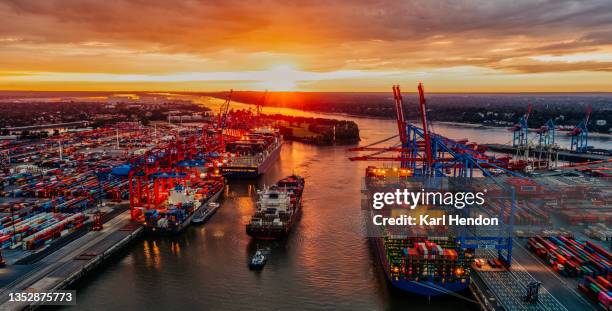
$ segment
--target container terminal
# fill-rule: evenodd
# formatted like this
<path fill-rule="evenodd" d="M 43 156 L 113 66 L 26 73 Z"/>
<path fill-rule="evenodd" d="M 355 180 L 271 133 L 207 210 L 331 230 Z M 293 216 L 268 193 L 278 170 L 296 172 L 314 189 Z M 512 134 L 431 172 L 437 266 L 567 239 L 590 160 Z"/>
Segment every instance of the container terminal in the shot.
<path fill-rule="evenodd" d="M 588 147 L 589 108 L 584 118 L 571 133 L 571 150 L 562 150 L 556 145 L 554 121 L 550 120 L 532 135 L 527 131 L 530 108 L 509 131 L 514 143 L 510 146 L 470 144 L 467 139 L 455 140 L 436 134 L 429 128 L 424 87 L 419 83 L 417 108 L 420 126 L 407 122 L 400 86 L 393 87 L 398 129 L 397 135 L 364 146 L 348 149 L 353 152 L 370 152 L 349 157 L 350 161 L 372 161 L 384 164 L 366 168 L 362 186 L 362 210 L 367 211 L 365 223 L 372 223 L 374 193 L 390 189 L 409 189 L 420 192 L 425 189 L 486 190 L 488 198 L 483 206 L 472 206 L 469 211 L 422 205 L 413 210 L 399 204 L 381 212 L 386 216 L 427 214 L 432 215 L 493 216 L 500 220 L 499 226 L 451 226 L 422 227 L 370 226 L 367 231 L 380 265 L 389 283 L 398 290 L 428 297 L 447 295 L 476 300 L 485 310 L 610 310 L 612 273 L 610 246 L 612 238 L 609 226 L 612 220 L 610 177 L 612 159 L 608 153 Z M 398 138 L 400 143 L 384 147 L 378 146 Z M 471 290 L 473 299 L 461 294 L 467 289 Z"/>
<path fill-rule="evenodd" d="M 237 177 L 237 167 L 248 173 L 243 177 L 251 177 L 263 174 L 273 161 L 277 159 L 283 141 L 277 130 L 254 123 L 245 123 L 245 119 L 255 122 L 257 115 L 242 118 L 245 112 L 229 110 L 231 91 L 216 117 L 196 123 L 184 123 L 156 122 L 147 126 L 133 122 L 119 122 L 110 126 L 60 133 L 46 139 L 6 141 L 2 143 L 2 163 L 0 191 L 0 263 L 3 271 L 1 309 L 23 309 L 26 305 L 8 302 L 8 293 L 27 290 L 32 291 L 58 290 L 66 288 L 120 250 L 144 234 L 179 234 L 191 221 L 200 208 L 209 208 L 222 194 L 226 178 Z"/>
<path fill-rule="evenodd" d="M 362 191 L 367 204 L 372 189 L 393 185 L 421 188 L 427 178 L 442 177 L 465 181 L 471 188 L 485 188 L 496 197 L 483 208 L 469 211 L 473 214 L 498 216 L 502 224 L 492 229 L 442 228 L 440 233 L 417 229 L 411 232 L 386 232 L 387 236 L 370 236 L 373 247 L 387 280 L 398 289 L 429 297 L 448 295 L 476 301 L 486 310 L 597 310 L 610 308 L 610 249 L 612 213 L 609 176 L 612 172 L 610 155 L 588 147 L 588 113 L 572 133 L 572 150 L 561 150 L 555 143 L 555 125 L 548 123 L 536 132 L 537 143 L 529 139 L 527 112 L 509 132 L 513 139 L 513 146 L 490 146 L 442 137 L 428 128 L 427 109 L 423 87 L 419 86 L 420 126 L 406 122 L 402 96 L 398 85 L 394 90 L 398 135 L 373 144 L 350 149 L 355 152 L 373 152 L 349 158 L 355 161 L 370 161 L 398 164 L 367 167 Z M 141 236 L 158 231 L 178 235 L 201 206 L 217 199 L 223 178 L 250 178 L 263 174 L 278 157 L 284 141 L 277 128 L 259 122 L 259 112 L 229 111 L 231 91 L 216 116 L 200 122 L 184 123 L 155 122 L 147 125 L 125 122 L 74 132 L 67 132 L 44 139 L 7 141 L 2 143 L 1 155 L 0 240 L 3 270 L 0 299 L 1 309 L 24 309 L 26 305 L 9 303 L 7 293 L 26 290 L 39 291 L 64 289 Z M 424 207 L 417 212 L 449 213 L 442 209 Z M 389 147 L 375 146 L 399 137 L 399 144 Z"/>

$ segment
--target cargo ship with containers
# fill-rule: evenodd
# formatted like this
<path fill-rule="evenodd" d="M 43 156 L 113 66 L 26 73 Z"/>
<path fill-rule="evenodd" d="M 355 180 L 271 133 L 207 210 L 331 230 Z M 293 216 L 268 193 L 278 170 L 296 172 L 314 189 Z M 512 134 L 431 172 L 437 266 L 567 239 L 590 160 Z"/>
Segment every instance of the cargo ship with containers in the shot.
<path fill-rule="evenodd" d="M 305 184 L 304 178 L 296 175 L 292 175 L 278 181 L 277 183 L 258 192 L 259 196 L 256 210 L 250 221 L 246 226 L 246 230 L 247 234 L 256 239 L 267 240 L 275 240 L 284 238 L 288 235 L 298 218 L 301 210 L 302 200 L 302 196 Z"/>
<path fill-rule="evenodd" d="M 221 171 L 224 176 L 231 177 L 256 177 L 266 172 L 272 165 L 279 156 L 283 142 L 283 138 L 278 129 L 267 127 L 251 129 L 247 134 L 242 135 L 239 139 L 226 143 L 226 156 L 227 162 L 221 167 Z"/>
<path fill-rule="evenodd" d="M 468 289 L 470 280 L 471 266 L 474 261 L 474 250 L 462 249 L 458 240 L 449 233 L 448 228 L 439 228 L 434 231 L 416 226 L 375 226 L 370 228 L 368 234 L 374 251 L 387 280 L 396 290 L 429 297 L 444 295 Z M 363 209 L 370 212 L 368 217 L 370 222 L 375 213 L 372 207 L 372 194 L 392 186 L 401 188 L 421 190 L 422 185 L 409 182 L 407 177 L 411 177 L 411 171 L 407 169 L 391 168 L 379 168 L 370 166 L 366 170 L 366 178 L 362 191 L 364 196 L 362 200 Z M 396 209 L 381 209 L 377 214 L 384 213 L 386 217 L 396 217 L 404 213 L 410 213 L 414 216 L 425 211 L 432 217 L 441 215 L 434 215 L 443 211 L 437 211 L 421 206 L 412 211 L 408 212 L 406 208 L 400 206 Z"/>
<path fill-rule="evenodd" d="M 144 226 L 147 232 L 160 235 L 171 235 L 181 233 L 192 221 L 192 219 L 199 209 L 211 202 L 216 202 L 223 191 L 225 184 L 225 179 L 221 176 L 217 176 L 198 181 L 189 186 L 182 184 L 178 184 L 168 191 L 168 198 L 166 204 L 159 208 L 145 211 L 145 219 Z"/>

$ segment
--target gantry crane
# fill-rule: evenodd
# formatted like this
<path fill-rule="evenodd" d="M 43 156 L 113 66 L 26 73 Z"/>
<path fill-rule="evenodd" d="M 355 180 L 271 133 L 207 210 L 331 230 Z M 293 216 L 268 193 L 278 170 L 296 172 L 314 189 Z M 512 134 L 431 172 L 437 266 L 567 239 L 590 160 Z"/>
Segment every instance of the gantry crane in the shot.
<path fill-rule="evenodd" d="M 558 149 L 555 143 L 556 137 L 556 129 L 555 124 L 553 119 L 550 119 L 536 131 L 538 135 L 538 144 L 536 148 L 537 161 L 534 161 L 534 167 L 538 169 L 545 168 L 552 168 L 557 166 L 558 162 Z"/>
<path fill-rule="evenodd" d="M 128 181 L 131 216 L 133 221 L 142 221 L 143 210 L 154 209 L 166 199 L 167 191 L 177 183 L 185 183 L 187 179 L 197 173 L 196 167 L 205 167 L 210 156 L 206 146 L 201 144 L 201 140 L 196 137 L 197 133 L 189 133 L 185 136 L 177 133 L 174 140 L 158 146 L 149 150 L 143 154 L 132 157 L 124 167 L 124 169 L 116 170 L 115 175 L 126 176 Z"/>
<path fill-rule="evenodd" d="M 402 154 L 400 165 L 401 168 L 408 168 L 408 163 L 407 158 L 411 156 L 405 151 L 409 149 L 407 134 L 405 130 L 406 126 L 405 115 L 403 107 L 403 102 L 401 93 L 399 85 L 395 85 L 392 87 L 394 95 L 394 100 L 396 111 L 396 120 L 398 129 L 398 133 L 400 140 L 402 150 L 401 154 Z"/>
<path fill-rule="evenodd" d="M 218 128 L 222 128 L 224 127 L 226 122 L 232 95 L 233 94 L 233 90 L 231 89 L 228 94 L 224 102 L 221 104 L 218 117 L 218 122 L 217 126 Z"/>
<path fill-rule="evenodd" d="M 366 146 L 348 149 L 351 151 L 376 151 L 370 155 L 350 157 L 351 161 L 400 161 L 399 175 L 403 178 L 414 177 L 418 181 L 428 185 L 443 184 L 442 180 L 446 180 L 450 184 L 457 186 L 462 185 L 470 187 L 472 178 L 478 176 L 486 177 L 500 189 L 506 189 L 507 193 L 490 199 L 499 201 L 499 219 L 503 219 L 503 215 L 509 211 L 510 215 L 514 215 L 516 204 L 514 189 L 497 180 L 495 176 L 501 174 L 509 175 L 515 178 L 524 179 L 523 175 L 507 170 L 503 162 L 449 138 L 431 132 L 428 123 L 426 102 L 423 85 L 418 84 L 418 109 L 420 116 L 421 127 L 406 122 L 401 92 L 399 86 L 393 86 L 394 99 L 396 110 L 396 121 L 398 129 L 398 134 Z M 462 229 L 457 238 L 463 248 L 470 249 L 483 248 L 495 248 L 498 252 L 498 256 L 506 265 L 510 265 L 512 253 L 512 236 L 513 216 L 508 223 L 501 223 L 500 231 L 471 232 L 467 229 Z M 399 136 L 400 144 L 389 147 L 372 147 L 378 144 L 389 141 Z M 381 153 L 400 153 L 395 156 L 380 156 Z M 498 213 L 490 210 L 485 213 Z"/>
<path fill-rule="evenodd" d="M 548 121 L 537 130 L 539 140 L 538 145 L 541 146 L 548 146 L 553 145 L 555 144 L 556 134 L 556 129 L 555 124 L 553 119 L 549 119 Z"/>
<path fill-rule="evenodd" d="M 527 112 L 519 118 L 518 122 L 511 129 L 513 132 L 513 147 L 523 147 L 527 146 L 528 142 L 528 121 L 530 114 L 532 110 L 532 105 L 529 103 Z"/>
<path fill-rule="evenodd" d="M 256 127 L 261 125 L 260 124 L 261 112 L 264 105 L 266 101 L 268 92 L 266 89 L 262 97 L 256 106 L 256 112 L 255 119 Z"/>
<path fill-rule="evenodd" d="M 585 116 L 583 120 L 577 125 L 574 128 L 569 134 L 571 137 L 571 145 L 570 150 L 580 153 L 585 153 L 589 150 L 588 141 L 588 124 L 590 116 L 592 112 L 592 107 L 589 105 L 587 108 Z"/>

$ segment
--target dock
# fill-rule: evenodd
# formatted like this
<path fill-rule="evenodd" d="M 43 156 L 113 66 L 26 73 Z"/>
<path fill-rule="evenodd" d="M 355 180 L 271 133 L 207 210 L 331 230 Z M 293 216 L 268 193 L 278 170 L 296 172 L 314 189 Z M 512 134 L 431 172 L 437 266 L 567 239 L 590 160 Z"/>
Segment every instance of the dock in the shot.
<path fill-rule="evenodd" d="M 29 291 L 38 292 L 46 292 L 65 289 L 97 267 L 142 235 L 143 227 L 133 225 L 130 221 L 130 212 L 126 211 L 118 215 L 104 224 L 104 229 L 100 231 L 93 231 L 86 234 L 36 262 L 26 267 L 19 267 L 18 271 L 11 280 L 5 280 L 8 284 L 2 284 L 0 291 L 0 310 L 21 310 L 29 306 L 27 304 L 8 301 L 9 293 Z M 15 265 L 6 269 L 17 269 Z"/>
<path fill-rule="evenodd" d="M 476 271 L 477 277 L 482 280 L 485 285 L 495 297 L 498 303 L 507 311 L 532 310 L 542 310 L 561 311 L 568 310 L 564 305 L 543 286 L 540 290 L 539 300 L 534 303 L 526 303 L 523 298 L 526 293 L 526 285 L 530 282 L 536 280 L 529 272 L 514 260 L 512 266 L 509 270 L 499 271 Z M 577 309 L 568 309 L 572 311 Z"/>
<path fill-rule="evenodd" d="M 558 159 L 562 161 L 575 162 L 604 161 L 610 159 L 610 157 L 602 154 L 588 153 L 581 153 L 573 152 L 569 150 L 561 149 L 555 149 L 558 155 Z M 510 145 L 500 144 L 485 144 L 489 151 L 511 154 L 515 154 L 518 148 Z M 541 152 L 534 148 L 529 149 L 530 156 L 538 157 L 536 156 Z"/>
<path fill-rule="evenodd" d="M 514 248 L 514 256 L 512 266 L 508 271 L 475 271 L 472 276 L 472 291 L 478 299 L 484 310 L 504 310 L 508 311 L 515 310 L 591 310 L 595 311 L 599 309 L 576 289 L 578 279 L 563 278 L 526 249 L 519 240 L 515 240 L 513 244 Z M 526 303 L 523 299 L 526 293 L 526 286 L 529 282 L 537 280 L 543 284 L 540 290 L 540 300 L 535 304 Z M 488 256 L 495 256 L 491 252 Z"/>

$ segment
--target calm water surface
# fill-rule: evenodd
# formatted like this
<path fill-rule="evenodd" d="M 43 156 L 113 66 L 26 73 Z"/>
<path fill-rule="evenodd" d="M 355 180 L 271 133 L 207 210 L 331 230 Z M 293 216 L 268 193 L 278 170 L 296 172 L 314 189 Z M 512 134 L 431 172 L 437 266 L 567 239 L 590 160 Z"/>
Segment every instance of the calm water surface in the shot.
<path fill-rule="evenodd" d="M 105 266 L 97 273 L 78 284 L 77 309 L 156 310 L 200 309 L 205 310 L 246 310 L 250 309 L 277 310 L 293 309 L 304 310 L 332 309 L 353 310 L 394 310 L 399 309 L 422 310 L 450 309 L 457 310 L 478 310 L 478 305 L 456 298 L 435 298 L 429 303 L 426 298 L 395 293 L 389 289 L 362 230 L 359 188 L 364 169 L 370 163 L 347 161 L 346 146 L 320 147 L 288 142 L 283 147 L 279 160 L 265 175 L 256 180 L 230 182 L 221 201 L 222 206 L 206 225 L 192 226 L 181 236 L 169 238 L 146 238 L 133 245 L 124 255 Z M 245 226 L 254 210 L 256 189 L 294 172 L 303 175 L 307 182 L 304 196 L 302 216 L 288 240 L 283 242 L 256 243 L 245 234 Z M 434 129 L 439 133 L 455 138 L 469 138 L 476 141 L 506 143 L 511 134 L 505 129 L 484 130 L 472 127 L 437 124 Z M 363 145 L 394 135 L 396 129 L 393 121 L 358 118 L 349 118 L 359 123 Z M 269 260 L 262 272 L 249 271 L 247 264 L 249 258 L 257 248 L 266 248 Z M 303 113 L 310 116 L 319 114 Z"/>

